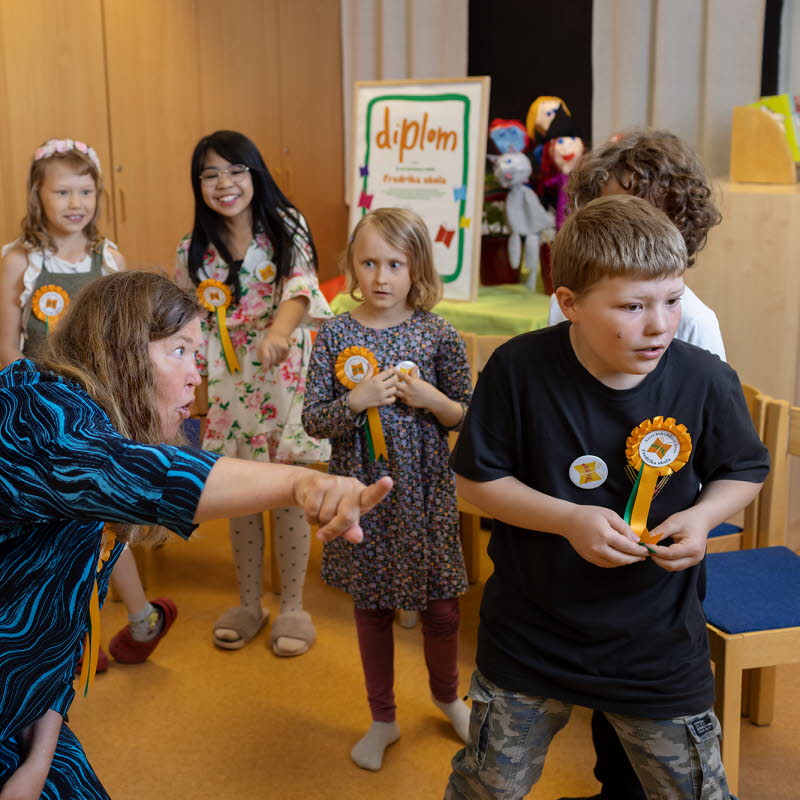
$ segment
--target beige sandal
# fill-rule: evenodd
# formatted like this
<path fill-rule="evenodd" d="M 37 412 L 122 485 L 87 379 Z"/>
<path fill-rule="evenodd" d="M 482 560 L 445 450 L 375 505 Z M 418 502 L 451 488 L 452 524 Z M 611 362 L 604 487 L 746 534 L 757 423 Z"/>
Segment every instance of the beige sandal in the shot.
<path fill-rule="evenodd" d="M 256 618 L 253 612 L 240 606 L 227 609 L 215 622 L 213 632 L 213 640 L 215 645 L 223 649 L 234 650 L 242 648 L 256 636 L 266 623 L 269 615 L 269 609 L 263 607 L 261 619 Z M 221 634 L 223 630 L 232 631 L 237 637 L 232 639 L 222 638 Z"/>
<path fill-rule="evenodd" d="M 270 644 L 275 655 L 282 657 L 289 657 L 301 655 L 308 651 L 311 646 L 315 641 L 316 635 L 315 628 L 308 612 L 301 610 L 283 612 L 277 616 L 272 626 L 270 634 Z M 281 644 L 280 639 L 294 639 L 300 643 L 296 649 Z"/>

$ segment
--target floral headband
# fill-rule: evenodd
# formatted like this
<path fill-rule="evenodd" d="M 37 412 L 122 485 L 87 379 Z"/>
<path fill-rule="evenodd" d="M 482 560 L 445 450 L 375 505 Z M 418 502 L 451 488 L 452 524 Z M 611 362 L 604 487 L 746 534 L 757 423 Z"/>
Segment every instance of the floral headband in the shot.
<path fill-rule="evenodd" d="M 70 139 L 50 139 L 35 151 L 33 160 L 36 161 L 51 157 L 57 154 L 61 154 L 66 153 L 74 149 L 86 156 L 90 159 L 100 173 L 100 164 L 99 159 L 94 149 L 83 142 Z"/>

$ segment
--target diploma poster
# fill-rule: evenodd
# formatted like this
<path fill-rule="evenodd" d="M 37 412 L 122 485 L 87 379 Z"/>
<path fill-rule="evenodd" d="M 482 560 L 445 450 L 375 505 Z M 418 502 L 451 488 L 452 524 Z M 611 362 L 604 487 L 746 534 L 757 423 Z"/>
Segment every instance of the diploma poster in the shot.
<path fill-rule="evenodd" d="M 355 86 L 352 173 L 348 180 L 350 207 L 350 230 L 371 209 L 394 206 L 412 209 L 425 219 L 433 242 L 434 260 L 444 286 L 444 298 L 455 300 L 474 300 L 477 294 L 489 91 L 490 80 L 487 76 L 449 80 L 356 82 Z"/>

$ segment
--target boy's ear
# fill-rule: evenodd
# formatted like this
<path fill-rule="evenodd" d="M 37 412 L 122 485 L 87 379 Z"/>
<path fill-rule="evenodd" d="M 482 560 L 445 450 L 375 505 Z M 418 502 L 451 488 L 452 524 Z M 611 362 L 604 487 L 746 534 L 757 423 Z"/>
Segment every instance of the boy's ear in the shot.
<path fill-rule="evenodd" d="M 565 317 L 570 321 L 574 321 L 575 304 L 577 297 L 576 293 L 572 290 L 565 286 L 559 286 L 555 291 L 555 295 L 560 308 Z"/>

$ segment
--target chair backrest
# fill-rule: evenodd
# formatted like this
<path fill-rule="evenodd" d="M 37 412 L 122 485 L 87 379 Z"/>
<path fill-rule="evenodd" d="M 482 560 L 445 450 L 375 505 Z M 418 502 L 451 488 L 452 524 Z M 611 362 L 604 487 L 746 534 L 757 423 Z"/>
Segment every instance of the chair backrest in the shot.
<path fill-rule="evenodd" d="M 460 331 L 458 332 L 464 342 L 465 346 L 467 360 L 470 368 L 471 381 L 474 388 L 477 381 L 479 368 L 478 361 L 478 338 L 475 333 Z"/>
<path fill-rule="evenodd" d="M 458 331 L 465 345 L 466 356 L 469 367 L 472 386 L 474 387 L 477 381 L 479 369 L 478 360 L 478 338 L 475 333 Z M 452 450 L 458 437 L 458 431 L 451 431 L 449 434 L 449 447 Z"/>
<path fill-rule="evenodd" d="M 770 452 L 771 464 L 770 472 L 761 491 L 758 524 L 758 547 L 764 547 L 784 544 L 788 512 L 789 482 L 791 456 L 800 456 L 800 407 L 792 407 L 788 402 L 767 397 L 765 401 L 765 425 L 764 442 Z"/>
<path fill-rule="evenodd" d="M 741 384 L 746 402 L 755 430 L 762 442 L 765 442 L 765 426 L 767 397 L 754 387 L 747 384 Z M 761 493 L 745 509 L 743 513 L 744 519 L 740 549 L 749 549 L 758 546 L 759 513 L 761 501 Z"/>

